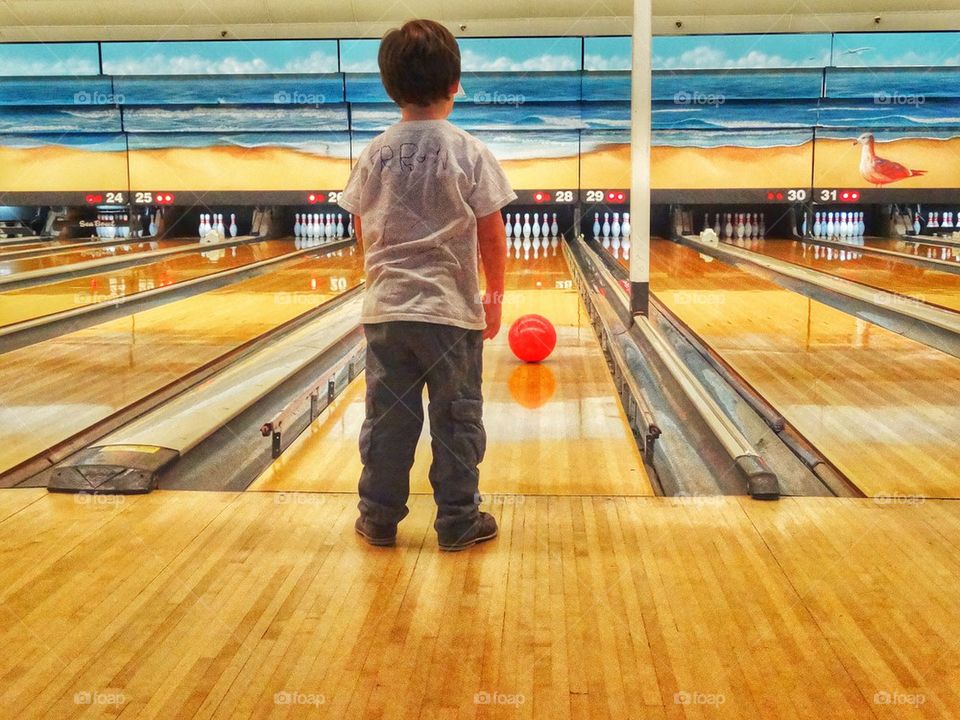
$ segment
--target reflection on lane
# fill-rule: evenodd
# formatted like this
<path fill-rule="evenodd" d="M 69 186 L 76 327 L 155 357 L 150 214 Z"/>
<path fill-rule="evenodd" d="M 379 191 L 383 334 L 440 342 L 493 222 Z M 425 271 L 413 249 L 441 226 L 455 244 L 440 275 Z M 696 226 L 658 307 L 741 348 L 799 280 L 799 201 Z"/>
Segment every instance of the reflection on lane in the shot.
<path fill-rule="evenodd" d="M 95 246 L 88 248 L 81 248 L 21 259 L 3 261 L 0 257 L 0 275 L 8 275 L 16 273 L 59 267 L 85 261 L 111 257 L 116 257 L 154 250 L 180 247 L 198 241 L 182 239 L 178 240 L 138 241 L 125 244 L 102 247 Z"/>
<path fill-rule="evenodd" d="M 154 262 L 92 275 L 0 293 L 0 327 L 96 303 L 111 302 L 123 297 L 264 260 L 291 252 L 296 249 L 292 240 L 268 240 L 180 255 Z"/>
<path fill-rule="evenodd" d="M 859 250 L 858 246 L 851 243 L 846 250 L 793 240 L 754 240 L 730 241 L 730 244 L 771 257 L 866 285 L 878 289 L 891 291 L 920 301 L 960 312 L 960 276 L 949 272 L 928 268 L 903 260 L 870 255 Z"/>

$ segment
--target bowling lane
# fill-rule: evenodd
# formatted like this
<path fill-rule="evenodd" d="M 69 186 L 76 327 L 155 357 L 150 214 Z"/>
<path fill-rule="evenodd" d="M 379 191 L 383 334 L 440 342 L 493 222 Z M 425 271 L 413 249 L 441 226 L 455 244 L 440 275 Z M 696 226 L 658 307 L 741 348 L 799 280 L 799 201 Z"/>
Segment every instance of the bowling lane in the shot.
<path fill-rule="evenodd" d="M 80 262 L 105 258 L 131 255 L 152 250 L 183 247 L 193 244 L 200 245 L 196 239 L 168 239 L 164 240 L 134 241 L 128 244 L 113 245 L 74 249 L 21 259 L 0 260 L 0 276 L 23 272 L 61 267 Z"/>
<path fill-rule="evenodd" d="M 37 240 L 29 243 L 7 244 L 0 244 L 0 255 L 17 252 L 23 250 L 30 250 L 47 249 L 54 251 L 64 246 L 78 244 L 83 241 L 77 239 L 55 240 L 51 239 L 49 240 Z"/>
<path fill-rule="evenodd" d="M 926 268 L 907 261 L 870 255 L 858 251 L 858 247 L 853 245 L 847 251 L 793 240 L 768 239 L 758 240 L 731 241 L 730 244 L 788 262 L 878 289 L 892 291 L 917 300 L 951 310 L 960 311 L 960 275 L 948 272 Z"/>
<path fill-rule="evenodd" d="M 955 441 L 960 422 L 960 363 L 958 359 L 790 291 L 667 240 L 653 240 L 651 256 L 651 288 L 658 298 L 697 333 L 867 495 L 960 497 L 960 445 Z"/>
<path fill-rule="evenodd" d="M 561 251 L 555 247 L 547 258 L 508 260 L 503 329 L 496 339 L 486 342 L 484 354 L 484 420 L 487 433 L 487 451 L 481 467 L 481 489 L 488 502 L 522 503 L 524 495 L 650 495 L 654 493 L 618 400 L 604 358 L 576 291 Z M 364 385 L 362 376 L 341 398 L 288 448 L 283 455 L 252 484 L 250 490 L 273 491 L 355 492 L 361 468 L 357 444 L 364 413 Z M 540 365 L 523 364 L 512 355 L 507 342 L 508 327 L 518 316 L 529 313 L 543 314 L 557 326 L 558 344 L 552 355 Z M 429 431 L 424 429 L 411 477 L 412 493 L 431 493 L 427 475 L 430 459 Z"/>
<path fill-rule="evenodd" d="M 293 252 L 296 248 L 293 239 L 263 241 L 181 255 L 154 262 L 92 275 L 0 293 L 0 327 L 96 303 L 110 302 L 148 290 L 167 286 Z"/>
<path fill-rule="evenodd" d="M 330 257 L 311 255 L 282 265 L 273 272 L 4 354 L 0 366 L 0 424 L 8 441 L 0 443 L 0 474 L 6 471 L 253 338 L 313 308 L 362 281 L 362 264 L 354 252 L 342 250 L 342 255 Z"/>

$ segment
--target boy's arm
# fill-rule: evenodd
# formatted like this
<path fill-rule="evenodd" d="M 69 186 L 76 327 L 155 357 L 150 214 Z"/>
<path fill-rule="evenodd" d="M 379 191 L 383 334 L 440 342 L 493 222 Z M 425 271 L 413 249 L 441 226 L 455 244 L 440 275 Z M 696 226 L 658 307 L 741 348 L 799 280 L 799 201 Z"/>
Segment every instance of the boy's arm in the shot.
<path fill-rule="evenodd" d="M 506 239 L 503 219 L 499 211 L 477 218 L 478 247 L 486 281 L 486 287 L 483 302 L 487 326 L 483 333 L 483 339 L 491 339 L 497 335 L 501 324 L 506 254 Z"/>
<path fill-rule="evenodd" d="M 357 247 L 361 255 L 363 254 L 363 244 L 361 226 L 361 219 L 359 215 L 353 215 L 353 226 L 356 239 Z"/>

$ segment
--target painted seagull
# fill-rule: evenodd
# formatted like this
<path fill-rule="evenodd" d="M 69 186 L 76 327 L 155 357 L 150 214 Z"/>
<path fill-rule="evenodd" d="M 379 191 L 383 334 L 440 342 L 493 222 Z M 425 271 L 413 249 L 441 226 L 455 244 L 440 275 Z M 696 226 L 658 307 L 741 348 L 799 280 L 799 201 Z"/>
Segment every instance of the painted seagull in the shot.
<path fill-rule="evenodd" d="M 875 150 L 875 140 L 872 133 L 862 133 L 854 143 L 862 145 L 859 169 L 864 179 L 878 187 L 911 177 L 924 175 L 927 171 L 910 169 L 899 163 L 877 156 Z"/>

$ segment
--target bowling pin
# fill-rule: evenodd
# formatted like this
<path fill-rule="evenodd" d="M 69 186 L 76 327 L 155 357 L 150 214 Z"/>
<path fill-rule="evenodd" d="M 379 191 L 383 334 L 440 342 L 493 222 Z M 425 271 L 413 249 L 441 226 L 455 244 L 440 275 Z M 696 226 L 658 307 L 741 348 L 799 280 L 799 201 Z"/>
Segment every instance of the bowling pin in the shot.
<path fill-rule="evenodd" d="M 200 220 L 198 228 L 198 236 L 202 239 L 205 235 L 205 226 L 206 228 L 205 219 L 205 214 L 200 214 Z"/>
<path fill-rule="evenodd" d="M 154 216 L 150 216 L 150 221 L 148 227 L 148 235 L 152 236 L 156 235 L 157 229 L 156 214 L 152 215 Z"/>
<path fill-rule="evenodd" d="M 746 217 L 744 228 L 744 235 L 747 237 L 754 237 L 754 228 L 751 222 L 751 217 L 749 213 Z"/>
<path fill-rule="evenodd" d="M 766 233 L 765 216 L 761 212 L 759 222 L 759 238 L 765 238 Z"/>
<path fill-rule="evenodd" d="M 822 231 L 821 216 L 821 212 L 815 212 L 815 220 L 813 228 L 813 233 L 814 237 L 820 237 Z"/>
<path fill-rule="evenodd" d="M 716 213 L 714 226 L 713 228 L 714 232 L 719 239 L 721 232 L 721 228 L 720 213 Z"/>
<path fill-rule="evenodd" d="M 238 228 L 236 222 L 236 218 L 235 213 L 231 213 L 231 222 L 229 228 L 229 233 L 231 237 L 236 237 L 238 232 Z"/>
<path fill-rule="evenodd" d="M 731 214 L 727 212 L 726 217 L 726 222 L 724 228 L 724 238 L 731 238 L 733 234 L 733 226 L 731 220 Z"/>
<path fill-rule="evenodd" d="M 308 239 L 312 237 L 312 219 L 309 214 L 305 214 L 305 221 L 301 227 L 302 236 Z"/>
<path fill-rule="evenodd" d="M 532 230 L 532 235 L 534 238 L 538 238 L 540 234 L 541 227 L 539 221 L 539 213 L 534 213 L 533 219 Z"/>
<path fill-rule="evenodd" d="M 860 211 L 858 217 L 858 237 L 862 237 L 865 233 L 864 211 Z"/>
<path fill-rule="evenodd" d="M 223 220 L 223 214 L 219 212 L 218 217 L 217 233 L 221 238 L 225 236 L 226 232 L 225 226 Z"/>
<path fill-rule="evenodd" d="M 348 224 L 346 232 L 347 232 L 347 236 L 352 238 L 354 234 L 354 231 L 352 223 L 352 214 L 348 214 Z"/>
<path fill-rule="evenodd" d="M 744 232 L 745 228 L 743 220 L 743 215 L 739 212 L 736 217 L 736 236 L 739 240 L 744 238 Z"/>
<path fill-rule="evenodd" d="M 558 236 L 559 230 L 557 219 L 557 213 L 552 213 L 552 221 L 550 227 L 550 234 L 551 238 L 555 238 Z"/>
<path fill-rule="evenodd" d="M 512 235 L 511 213 L 507 213 L 506 216 L 505 228 L 505 232 L 508 244 L 508 246 Z"/>
<path fill-rule="evenodd" d="M 603 237 L 608 238 L 610 234 L 611 228 L 609 221 L 609 213 L 604 213 L 604 219 L 602 227 L 602 233 Z"/>
<path fill-rule="evenodd" d="M 833 212 L 829 212 L 826 230 L 826 234 L 828 238 L 833 237 L 835 233 L 834 214 Z"/>
<path fill-rule="evenodd" d="M 613 221 L 611 225 L 611 231 L 612 237 L 617 238 L 620 236 L 621 226 L 619 218 L 619 213 L 615 212 L 613 215 Z"/>
<path fill-rule="evenodd" d="M 601 226 L 599 222 L 599 213 L 595 212 L 594 223 L 593 221 L 592 231 L 594 239 L 597 239 L 600 235 L 601 230 Z"/>
<path fill-rule="evenodd" d="M 709 220 L 709 213 L 704 213 L 703 228 L 704 231 L 708 229 L 710 227 Z"/>
<path fill-rule="evenodd" d="M 621 228 L 621 234 L 624 239 L 629 238 L 632 230 L 630 222 L 630 217 L 629 212 L 624 212 L 623 222 Z"/>
<path fill-rule="evenodd" d="M 313 217 L 314 219 L 313 225 L 314 229 L 314 237 L 318 239 L 323 236 L 323 228 L 321 220 L 321 217 L 319 213 L 314 213 Z"/>
<path fill-rule="evenodd" d="M 515 213 L 514 222 L 513 236 L 518 239 L 521 237 L 522 231 L 521 221 L 519 212 Z"/>
<path fill-rule="evenodd" d="M 293 232 L 295 237 L 299 237 L 301 233 L 300 213 L 295 213 L 295 220 Z"/>
<path fill-rule="evenodd" d="M 529 239 L 531 234 L 532 230 L 529 220 L 529 213 L 524 213 L 524 220 L 522 228 L 522 233 L 525 240 Z M 526 242 L 525 245 L 526 248 Z"/>
<path fill-rule="evenodd" d="M 344 230 L 343 219 L 342 213 L 338 213 L 337 215 L 336 234 L 338 238 L 342 238 L 344 235 Z"/>

